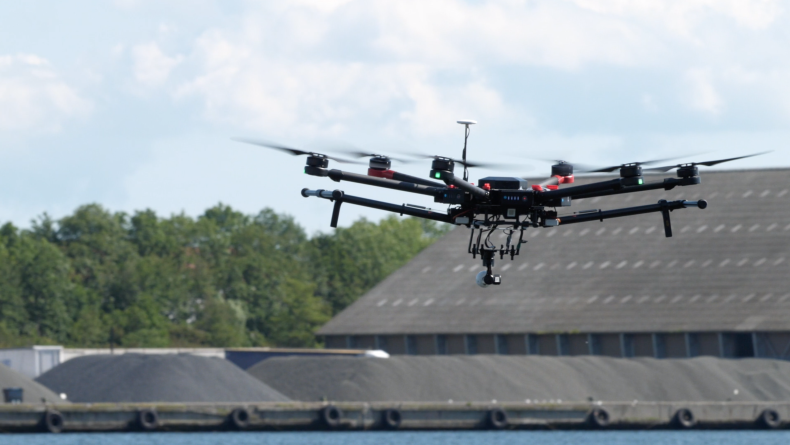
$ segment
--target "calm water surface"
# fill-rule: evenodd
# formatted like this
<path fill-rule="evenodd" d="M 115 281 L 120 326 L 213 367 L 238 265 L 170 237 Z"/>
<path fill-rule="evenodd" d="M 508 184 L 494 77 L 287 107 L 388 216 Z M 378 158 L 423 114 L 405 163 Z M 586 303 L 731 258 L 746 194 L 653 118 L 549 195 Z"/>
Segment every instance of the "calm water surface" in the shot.
<path fill-rule="evenodd" d="M 264 445 L 377 445 L 400 444 L 417 445 L 528 444 L 551 445 L 579 444 L 592 445 L 683 445 L 687 444 L 744 445 L 748 444 L 785 445 L 790 444 L 790 431 L 703 431 L 687 432 L 665 431 L 612 432 L 566 431 L 481 432 L 265 432 L 243 433 L 152 433 L 144 434 L 122 433 L 100 434 L 0 434 L 0 445 L 97 445 L 101 444 L 122 445 Z"/>

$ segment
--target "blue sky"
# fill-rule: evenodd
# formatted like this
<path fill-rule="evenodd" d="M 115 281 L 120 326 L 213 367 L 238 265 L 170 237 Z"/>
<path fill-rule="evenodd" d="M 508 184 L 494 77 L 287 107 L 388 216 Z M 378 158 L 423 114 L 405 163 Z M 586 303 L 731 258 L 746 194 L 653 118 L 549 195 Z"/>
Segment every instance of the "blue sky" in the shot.
<path fill-rule="evenodd" d="M 470 158 L 513 164 L 512 175 L 548 173 L 549 164 L 530 158 L 567 158 L 582 163 L 607 164 L 701 153 L 705 155 L 680 160 L 709 160 L 773 149 L 771 154 L 731 164 L 731 168 L 790 166 L 790 20 L 782 2 L 705 0 L 665 1 L 409 1 L 375 2 L 335 0 L 273 1 L 122 1 L 4 2 L 0 8 L 0 219 L 25 226 L 44 211 L 58 218 L 84 203 L 98 202 L 113 210 L 155 209 L 162 216 L 180 212 L 195 215 L 220 201 L 250 214 L 267 207 L 292 214 L 311 232 L 328 229 L 331 204 L 299 197 L 300 188 L 341 188 L 350 193 L 400 203 L 431 204 L 426 198 L 326 181 L 301 174 L 303 159 L 230 141 L 231 136 L 258 137 L 317 150 L 349 143 L 372 151 L 460 155 L 464 134 L 456 119 L 477 119 L 470 141 Z M 341 225 L 363 216 L 377 220 L 383 213 L 344 205 Z M 424 177 L 429 164 L 408 164 L 399 170 Z M 494 172 L 472 171 L 472 180 Z"/>

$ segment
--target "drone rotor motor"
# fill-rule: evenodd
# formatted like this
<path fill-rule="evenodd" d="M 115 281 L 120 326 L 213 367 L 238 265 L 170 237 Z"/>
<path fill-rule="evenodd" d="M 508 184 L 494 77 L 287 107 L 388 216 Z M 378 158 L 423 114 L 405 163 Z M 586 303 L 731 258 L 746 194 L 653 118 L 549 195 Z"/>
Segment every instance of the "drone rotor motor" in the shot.
<path fill-rule="evenodd" d="M 551 170 L 551 176 L 569 177 L 573 175 L 573 165 L 568 163 L 561 163 L 552 165 Z"/>
<path fill-rule="evenodd" d="M 369 161 L 369 168 L 377 170 L 389 170 L 391 167 L 391 161 L 389 157 L 383 156 L 373 156 Z"/>
<path fill-rule="evenodd" d="M 328 167 L 329 161 L 328 157 L 313 155 L 309 155 L 306 160 L 306 165 L 304 171 L 304 173 L 315 176 L 328 176 L 325 169 Z"/>
<path fill-rule="evenodd" d="M 328 158 L 321 156 L 312 155 L 307 157 L 306 162 L 306 166 L 310 167 L 327 168 L 328 166 Z"/>
<path fill-rule="evenodd" d="M 638 163 L 633 165 L 626 165 L 620 168 L 620 176 L 623 178 L 629 178 L 638 177 L 642 176 L 642 167 Z"/>
<path fill-rule="evenodd" d="M 448 158 L 439 158 L 434 159 L 432 163 L 432 170 L 437 171 L 445 171 L 454 172 L 454 164 L 455 164 L 453 160 Z"/>
<path fill-rule="evenodd" d="M 684 166 L 677 169 L 677 176 L 680 178 L 689 178 L 699 176 L 699 169 L 693 165 Z"/>

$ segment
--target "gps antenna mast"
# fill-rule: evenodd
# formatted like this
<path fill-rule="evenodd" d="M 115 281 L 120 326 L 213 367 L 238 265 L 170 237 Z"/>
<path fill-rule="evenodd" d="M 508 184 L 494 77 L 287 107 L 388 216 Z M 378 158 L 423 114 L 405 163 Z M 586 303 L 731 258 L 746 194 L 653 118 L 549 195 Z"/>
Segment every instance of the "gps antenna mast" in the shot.
<path fill-rule="evenodd" d="M 467 143 L 468 137 L 470 133 L 470 125 L 476 124 L 477 122 L 473 120 L 460 120 L 456 122 L 459 124 L 465 125 L 465 135 L 464 146 L 462 155 L 462 159 L 464 167 L 464 171 L 463 180 L 468 182 L 468 172 L 466 158 L 467 160 Z"/>

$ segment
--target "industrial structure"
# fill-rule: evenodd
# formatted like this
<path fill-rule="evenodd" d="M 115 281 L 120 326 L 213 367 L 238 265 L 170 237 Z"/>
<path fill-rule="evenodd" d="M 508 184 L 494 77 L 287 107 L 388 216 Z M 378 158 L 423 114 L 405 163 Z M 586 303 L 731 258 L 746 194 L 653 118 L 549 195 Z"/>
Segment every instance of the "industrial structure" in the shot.
<path fill-rule="evenodd" d="M 393 354 L 490 354 L 599 355 L 618 357 L 690 357 L 697 356 L 790 358 L 790 169 L 705 172 L 701 186 L 574 201 L 574 210 L 611 208 L 618 206 L 656 203 L 659 199 L 706 199 L 710 205 L 703 211 L 672 213 L 674 237 L 665 239 L 661 215 L 651 214 L 587 224 L 529 229 L 519 260 L 502 262 L 503 285 L 483 290 L 468 278 L 484 269 L 479 259 L 473 260 L 465 251 L 470 231 L 460 226 L 448 234 L 449 242 L 436 242 L 318 330 L 328 348 L 378 348 Z M 491 238 L 498 244 L 505 244 L 504 235 Z"/>

